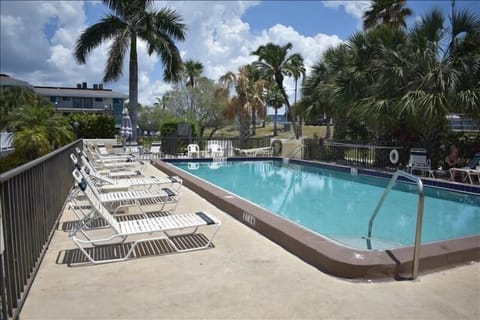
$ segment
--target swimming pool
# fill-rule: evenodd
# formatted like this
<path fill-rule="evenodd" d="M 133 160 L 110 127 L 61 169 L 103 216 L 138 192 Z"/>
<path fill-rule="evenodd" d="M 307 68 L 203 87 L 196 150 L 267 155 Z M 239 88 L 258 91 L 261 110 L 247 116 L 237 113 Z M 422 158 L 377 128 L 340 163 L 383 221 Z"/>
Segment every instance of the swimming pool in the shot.
<path fill-rule="evenodd" d="M 360 249 L 367 249 L 364 238 L 367 234 L 369 220 L 389 181 L 372 177 L 347 174 L 343 172 L 296 164 L 285 164 L 279 161 L 244 161 L 246 162 L 200 163 L 194 167 L 186 163 L 178 163 L 176 166 L 248 200 L 306 228 L 326 236 L 345 245 Z M 451 239 L 480 234 L 480 196 L 464 195 L 450 191 L 438 190 L 426 187 L 425 192 L 426 196 L 423 221 L 422 243 Z M 410 245 L 414 243 L 418 199 L 417 186 L 402 183 L 389 193 L 374 223 L 371 245 L 371 249 L 388 249 Z"/>
<path fill-rule="evenodd" d="M 351 175 L 349 167 L 295 160 L 286 165 L 279 157 L 271 161 L 257 161 L 213 163 L 203 159 L 199 162 L 183 163 L 174 160 L 169 163 L 157 161 L 153 164 L 167 174 L 179 174 L 184 180 L 184 184 L 218 207 L 277 243 L 307 262 L 326 272 L 339 276 L 351 278 L 370 278 L 390 276 L 408 271 L 411 267 L 418 196 L 414 185 L 400 183 L 390 192 L 374 223 L 372 236 L 373 240 L 373 250 L 367 250 L 365 237 L 368 229 L 368 221 L 387 184 L 391 174 L 359 169 L 357 175 Z M 424 271 L 447 267 L 480 259 L 480 187 L 467 187 L 434 180 L 424 180 L 424 184 L 437 184 L 445 188 L 466 188 L 469 193 L 426 187 L 425 211 L 423 228 L 420 271 Z"/>

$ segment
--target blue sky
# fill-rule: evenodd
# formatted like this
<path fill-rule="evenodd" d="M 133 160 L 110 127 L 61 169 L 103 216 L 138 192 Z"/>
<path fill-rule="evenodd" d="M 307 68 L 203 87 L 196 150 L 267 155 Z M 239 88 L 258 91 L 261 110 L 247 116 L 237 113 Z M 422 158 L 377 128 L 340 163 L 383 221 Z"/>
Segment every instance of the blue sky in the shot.
<path fill-rule="evenodd" d="M 369 1 L 164 1 L 157 1 L 154 8 L 172 7 L 182 16 L 189 27 L 186 42 L 178 44 L 184 59 L 192 59 L 203 63 L 205 76 L 215 79 L 229 71 L 236 71 L 239 66 L 252 62 L 255 58 L 249 54 L 260 45 L 270 42 L 281 44 L 289 42 L 293 44 L 292 52 L 302 53 L 308 68 L 328 47 L 337 45 L 354 33 L 361 30 L 363 12 L 369 7 Z M 97 21 L 108 11 L 99 1 L 23 1 L 0 1 L 1 26 L 0 71 L 35 85 L 72 86 L 79 82 L 87 81 L 90 86 L 101 81 L 108 48 L 108 43 L 93 51 L 85 65 L 76 65 L 72 55 L 75 40 L 80 32 Z M 139 101 L 144 104 L 152 104 L 169 89 L 170 85 L 162 81 L 162 67 L 157 56 L 148 56 L 144 45 L 139 44 Z M 439 7 L 447 16 L 451 9 L 451 0 L 438 1 L 407 1 L 407 5 L 415 12 L 409 20 L 410 24 L 434 7 Z M 125 76 L 117 82 L 105 86 L 128 95 L 128 67 L 124 67 Z M 468 8 L 480 15 L 480 1 L 457 1 L 456 6 L 457 10 Z M 286 82 L 287 90 L 292 93 L 293 82 Z"/>

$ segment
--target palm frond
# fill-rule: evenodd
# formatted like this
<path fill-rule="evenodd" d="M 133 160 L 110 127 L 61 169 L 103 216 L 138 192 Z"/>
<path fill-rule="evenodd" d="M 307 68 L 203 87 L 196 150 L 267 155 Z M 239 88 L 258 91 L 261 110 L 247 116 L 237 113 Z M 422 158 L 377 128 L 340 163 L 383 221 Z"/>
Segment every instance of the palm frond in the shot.
<path fill-rule="evenodd" d="M 107 15 L 99 22 L 91 26 L 83 31 L 75 43 L 74 56 L 78 64 L 85 64 L 87 55 L 94 49 L 100 45 L 103 41 L 108 40 L 114 37 L 123 30 L 127 30 L 127 24 L 116 16 L 111 15 Z"/>
<path fill-rule="evenodd" d="M 117 80 L 122 76 L 123 72 L 123 62 L 125 54 L 129 46 L 130 40 L 130 34 L 125 31 L 117 35 L 112 44 L 109 50 L 108 58 L 107 63 L 105 67 L 105 74 L 103 80 L 106 83 Z"/>

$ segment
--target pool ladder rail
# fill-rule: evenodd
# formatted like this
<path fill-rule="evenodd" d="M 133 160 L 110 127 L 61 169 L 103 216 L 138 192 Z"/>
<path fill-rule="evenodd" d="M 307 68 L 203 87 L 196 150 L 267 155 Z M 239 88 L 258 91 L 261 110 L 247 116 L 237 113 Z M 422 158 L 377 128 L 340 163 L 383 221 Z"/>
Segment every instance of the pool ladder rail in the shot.
<path fill-rule="evenodd" d="M 421 241 L 422 228 L 424 205 L 424 191 L 423 184 L 422 180 L 418 177 L 401 170 L 397 170 L 392 177 L 384 192 L 375 209 L 370 219 L 369 223 L 367 241 L 367 247 L 371 250 L 371 243 L 370 243 L 373 225 L 375 219 L 388 194 L 393 187 L 397 180 L 400 176 L 417 183 L 419 198 L 418 203 L 415 240 L 414 249 L 412 272 L 412 280 L 416 279 L 418 274 L 419 264 L 419 257 Z"/>
<path fill-rule="evenodd" d="M 306 147 L 307 146 L 302 144 L 295 147 L 286 155 L 286 158 L 294 158 L 294 157 L 299 151 L 303 152 L 301 154 L 301 159 L 305 158 L 304 157 L 304 155 L 303 151 Z"/>

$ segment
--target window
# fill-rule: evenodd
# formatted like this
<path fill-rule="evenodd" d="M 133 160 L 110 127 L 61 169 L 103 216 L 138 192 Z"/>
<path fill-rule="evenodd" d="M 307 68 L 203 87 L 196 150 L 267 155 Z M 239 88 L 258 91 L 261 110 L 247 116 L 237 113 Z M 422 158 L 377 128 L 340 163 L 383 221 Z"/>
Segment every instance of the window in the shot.
<path fill-rule="evenodd" d="M 89 109 L 93 108 L 93 98 L 84 98 L 84 108 L 91 108 Z"/>
<path fill-rule="evenodd" d="M 103 98 L 95 98 L 95 102 L 103 102 Z"/>
<path fill-rule="evenodd" d="M 73 97 L 73 108 L 77 108 L 79 109 L 83 108 L 82 102 L 82 98 L 78 97 Z"/>
<path fill-rule="evenodd" d="M 58 101 L 56 96 L 50 96 L 50 100 L 53 104 L 54 103 Z"/>
<path fill-rule="evenodd" d="M 69 97 L 63 96 L 62 99 L 62 101 L 69 101 L 72 99 Z"/>

